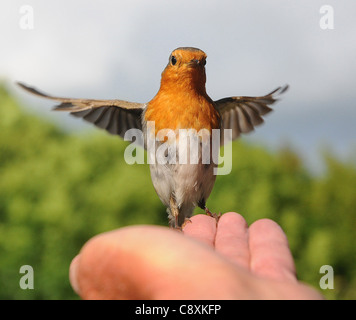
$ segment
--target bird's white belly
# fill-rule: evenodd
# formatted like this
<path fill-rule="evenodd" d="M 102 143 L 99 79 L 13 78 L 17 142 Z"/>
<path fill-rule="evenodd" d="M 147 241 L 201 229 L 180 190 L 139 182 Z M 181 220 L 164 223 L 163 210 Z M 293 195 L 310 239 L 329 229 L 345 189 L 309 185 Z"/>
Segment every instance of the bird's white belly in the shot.
<path fill-rule="evenodd" d="M 159 164 L 151 164 L 150 167 L 153 184 L 158 195 L 163 203 L 167 206 L 169 206 L 171 194 L 173 195 L 176 201 L 177 206 L 190 205 L 193 207 L 197 206 L 199 201 L 207 199 L 213 187 L 216 177 L 213 173 L 214 164 L 200 164 L 169 164 L 165 165 Z"/>
<path fill-rule="evenodd" d="M 216 179 L 214 172 L 215 165 L 212 160 L 211 151 L 208 155 L 209 161 L 202 161 L 202 147 L 199 143 L 197 157 L 192 162 L 189 154 L 187 157 L 179 158 L 180 154 L 178 148 L 174 151 L 168 149 L 166 152 L 167 163 L 163 164 L 158 161 L 150 165 L 151 176 L 154 187 L 161 201 L 168 207 L 170 206 L 171 197 L 173 197 L 181 215 L 185 217 L 190 217 L 195 207 L 200 203 L 205 203 L 211 192 Z M 161 144 L 157 144 L 156 152 L 160 145 Z M 187 154 L 189 151 L 189 144 L 187 147 Z M 175 163 L 172 163 L 172 159 L 175 159 Z"/>

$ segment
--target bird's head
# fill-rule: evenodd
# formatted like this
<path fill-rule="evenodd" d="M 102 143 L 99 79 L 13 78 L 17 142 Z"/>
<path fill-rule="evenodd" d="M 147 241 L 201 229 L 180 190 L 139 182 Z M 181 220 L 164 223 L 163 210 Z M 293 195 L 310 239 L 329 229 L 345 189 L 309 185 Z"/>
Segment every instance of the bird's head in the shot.
<path fill-rule="evenodd" d="M 161 89 L 167 87 L 171 88 L 174 87 L 179 90 L 190 89 L 205 92 L 205 86 L 206 78 L 205 67 L 207 55 L 202 50 L 191 47 L 182 47 L 174 50 L 170 55 L 168 64 L 162 73 L 161 85 Z"/>

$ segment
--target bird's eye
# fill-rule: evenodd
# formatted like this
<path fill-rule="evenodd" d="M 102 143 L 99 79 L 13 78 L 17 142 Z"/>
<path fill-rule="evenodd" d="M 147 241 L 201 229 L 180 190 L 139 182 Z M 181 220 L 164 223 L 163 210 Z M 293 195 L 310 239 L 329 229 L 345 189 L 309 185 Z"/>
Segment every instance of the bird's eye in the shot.
<path fill-rule="evenodd" d="M 176 64 L 177 60 L 175 56 L 171 56 L 171 64 L 174 65 Z"/>
<path fill-rule="evenodd" d="M 204 66 L 206 65 L 206 60 L 204 60 L 206 59 L 202 60 L 201 64 Z"/>

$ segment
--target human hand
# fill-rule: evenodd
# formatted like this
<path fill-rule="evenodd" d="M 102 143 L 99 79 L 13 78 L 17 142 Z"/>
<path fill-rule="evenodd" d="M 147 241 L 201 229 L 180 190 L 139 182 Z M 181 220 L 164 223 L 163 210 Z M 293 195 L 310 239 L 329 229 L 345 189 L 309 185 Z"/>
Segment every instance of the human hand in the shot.
<path fill-rule="evenodd" d="M 296 277 L 294 264 L 286 236 L 276 223 L 267 219 L 257 220 L 249 228 L 241 215 L 234 213 L 225 213 L 216 224 L 215 218 L 204 215 L 193 216 L 184 228 L 183 233 L 157 226 L 131 226 L 98 235 L 85 244 L 78 256 L 73 259 L 70 269 L 70 281 L 75 291 L 84 299 L 321 299 L 322 297 L 317 291 L 299 282 Z"/>

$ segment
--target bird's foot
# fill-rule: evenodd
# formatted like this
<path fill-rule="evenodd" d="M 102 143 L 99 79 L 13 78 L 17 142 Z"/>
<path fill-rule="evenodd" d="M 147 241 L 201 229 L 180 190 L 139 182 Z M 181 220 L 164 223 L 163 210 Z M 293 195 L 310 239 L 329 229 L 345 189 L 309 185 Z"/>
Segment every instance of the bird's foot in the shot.
<path fill-rule="evenodd" d="M 183 231 L 181 226 L 170 226 L 170 229 L 178 231 Z"/>
<path fill-rule="evenodd" d="M 214 213 L 212 213 L 206 206 L 205 209 L 204 208 L 206 214 L 211 217 L 215 219 L 216 221 L 217 224 L 219 220 L 222 215 L 220 212 L 218 214 Z"/>
<path fill-rule="evenodd" d="M 182 229 L 183 230 L 188 223 L 192 223 L 192 220 L 189 218 L 185 218 L 185 219 L 181 227 Z"/>
<path fill-rule="evenodd" d="M 170 228 L 178 231 L 183 231 L 183 230 L 188 223 L 192 223 L 191 219 L 189 218 L 185 218 L 185 219 L 182 225 L 180 226 L 179 227 L 178 223 L 176 223 L 170 226 Z"/>

